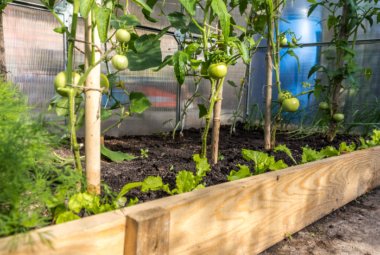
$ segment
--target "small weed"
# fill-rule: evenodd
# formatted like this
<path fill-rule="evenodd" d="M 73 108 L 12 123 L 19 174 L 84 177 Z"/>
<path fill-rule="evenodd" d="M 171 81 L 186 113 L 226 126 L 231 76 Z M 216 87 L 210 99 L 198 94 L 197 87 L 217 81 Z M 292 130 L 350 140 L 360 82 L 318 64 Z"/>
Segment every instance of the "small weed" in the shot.
<path fill-rule="evenodd" d="M 314 233 L 312 232 L 311 232 L 310 231 L 311 236 L 316 237 L 318 236 Z"/>
<path fill-rule="evenodd" d="M 367 195 L 363 195 L 363 198 L 366 199 L 367 199 Z"/>
<path fill-rule="evenodd" d="M 318 228 L 320 232 L 323 232 L 322 228 Z"/>
<path fill-rule="evenodd" d="M 169 170 L 172 171 L 174 168 L 174 166 L 172 165 Z"/>
<path fill-rule="evenodd" d="M 158 131 L 154 131 L 159 135 L 160 135 L 164 136 L 165 140 L 169 135 L 169 134 L 164 132 Z"/>
<path fill-rule="evenodd" d="M 288 231 L 286 234 L 286 238 L 287 238 L 289 242 L 292 241 L 292 236 Z"/>
<path fill-rule="evenodd" d="M 216 158 L 220 161 L 224 160 L 224 156 L 219 152 L 218 153 L 218 158 Z"/>
<path fill-rule="evenodd" d="M 355 199 L 354 201 L 358 204 L 360 204 L 360 201 L 359 201 Z"/>
<path fill-rule="evenodd" d="M 143 157 L 148 158 L 147 151 L 148 153 L 148 148 L 147 150 L 141 149 L 141 158 L 145 158 Z"/>
<path fill-rule="evenodd" d="M 181 147 L 181 149 L 184 149 L 184 147 Z"/>

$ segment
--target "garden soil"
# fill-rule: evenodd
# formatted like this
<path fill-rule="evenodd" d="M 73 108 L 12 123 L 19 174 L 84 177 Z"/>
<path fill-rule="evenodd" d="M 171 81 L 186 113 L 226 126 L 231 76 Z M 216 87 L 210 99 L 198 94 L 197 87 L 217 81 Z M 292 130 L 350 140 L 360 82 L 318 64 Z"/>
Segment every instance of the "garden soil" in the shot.
<path fill-rule="evenodd" d="M 284 240 L 260 254 L 345 254 L 380 255 L 380 189 L 376 189 L 364 197 L 352 202 L 304 229 L 292 235 L 292 241 Z M 131 161 L 113 162 L 102 155 L 101 170 L 101 179 L 111 187 L 113 191 L 118 192 L 128 183 L 144 181 L 148 176 L 160 176 L 165 184 L 169 184 L 170 189 L 175 188 L 175 178 L 177 173 L 182 170 L 196 172 L 196 165 L 191 156 L 199 153 L 201 148 L 201 130 L 197 129 L 184 130 L 182 137 L 177 136 L 174 140 L 169 136 L 161 134 L 155 134 L 148 136 L 105 137 L 105 147 L 113 151 L 118 151 L 139 157 Z M 265 152 L 277 160 L 282 160 L 289 166 L 295 165 L 291 158 L 283 151 L 264 150 L 263 131 L 260 129 L 247 131 L 243 129 L 243 124 L 238 123 L 235 133 L 230 134 L 230 126 L 221 126 L 219 150 L 221 159 L 215 164 L 209 159 L 212 168 L 203 179 L 207 187 L 223 183 L 228 181 L 226 177 L 232 170 L 239 171 L 238 164 L 246 165 L 254 172 L 254 162 L 248 162 L 242 157 L 241 148 Z M 285 144 L 292 152 L 294 158 L 298 163 L 302 158 L 302 147 L 308 147 L 318 150 L 331 146 L 338 148 L 340 143 L 345 142 L 350 145 L 353 141 L 360 147 L 359 137 L 339 135 L 331 142 L 316 134 L 302 139 L 292 139 L 288 133 L 281 133 L 276 135 L 276 145 Z M 169 196 L 165 191 L 151 191 L 147 193 L 141 193 L 140 188 L 135 188 L 125 195 L 129 199 L 139 198 L 139 203 Z M 69 148 L 64 148 L 55 152 L 63 157 L 67 157 L 71 154 Z M 142 157 L 141 150 L 147 150 L 148 157 Z M 211 144 L 211 130 L 208 137 L 208 144 Z M 84 156 L 84 148 L 80 151 Z M 85 142 L 82 138 L 78 142 Z"/>

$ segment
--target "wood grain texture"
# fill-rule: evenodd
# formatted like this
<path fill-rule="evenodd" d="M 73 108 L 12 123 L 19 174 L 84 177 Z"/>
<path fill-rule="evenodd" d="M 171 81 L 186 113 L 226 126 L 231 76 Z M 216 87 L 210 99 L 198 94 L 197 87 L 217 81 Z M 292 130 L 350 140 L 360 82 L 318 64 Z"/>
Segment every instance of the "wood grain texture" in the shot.
<path fill-rule="evenodd" d="M 150 209 L 127 215 L 126 225 L 125 240 L 124 255 L 138 255 L 142 254 L 147 255 L 169 255 L 169 240 L 170 218 L 170 213 L 162 208 L 158 207 L 156 208 Z"/>
<path fill-rule="evenodd" d="M 157 207 L 160 207 L 170 212 L 170 254 L 192 255 L 201 254 L 214 255 L 243 254 L 256 254 L 282 240 L 287 232 L 294 233 L 335 210 L 373 188 L 380 186 L 380 146 L 343 155 L 240 180 L 153 201 L 120 210 L 89 217 L 79 220 L 41 229 L 37 232 L 48 232 L 55 237 L 52 241 L 55 246 L 55 251 L 39 244 L 35 245 L 35 253 L 31 252 L 29 247 L 21 246 L 19 250 L 12 254 L 38 254 L 42 255 L 51 254 L 90 255 L 103 254 L 123 255 L 125 232 L 126 216 Z M 0 242 L 2 248 L 10 238 L 2 238 Z M 1 255 L 8 253 L 0 252 Z"/>

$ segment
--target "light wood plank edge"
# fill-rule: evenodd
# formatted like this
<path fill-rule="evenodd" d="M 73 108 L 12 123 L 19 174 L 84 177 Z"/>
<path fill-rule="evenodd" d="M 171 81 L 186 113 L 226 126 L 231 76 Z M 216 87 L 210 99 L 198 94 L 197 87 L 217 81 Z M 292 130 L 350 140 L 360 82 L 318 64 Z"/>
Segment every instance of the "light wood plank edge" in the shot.
<path fill-rule="evenodd" d="M 14 254 L 55 254 L 85 255 L 90 254 L 123 254 L 125 234 L 126 215 L 157 207 L 170 211 L 170 254 L 256 254 L 283 239 L 286 232 L 294 233 L 370 190 L 380 185 L 380 146 L 318 161 L 228 183 L 218 185 L 188 193 L 160 199 L 115 211 L 88 217 L 78 220 L 37 230 L 31 236 L 38 240 L 36 233 L 49 232 L 53 237 L 54 251 L 38 242 L 34 246 L 34 252 L 26 245 L 21 245 Z M 0 238 L 0 247 L 4 247 L 12 238 Z M 0 255 L 10 254 L 5 251 L 0 251 Z"/>

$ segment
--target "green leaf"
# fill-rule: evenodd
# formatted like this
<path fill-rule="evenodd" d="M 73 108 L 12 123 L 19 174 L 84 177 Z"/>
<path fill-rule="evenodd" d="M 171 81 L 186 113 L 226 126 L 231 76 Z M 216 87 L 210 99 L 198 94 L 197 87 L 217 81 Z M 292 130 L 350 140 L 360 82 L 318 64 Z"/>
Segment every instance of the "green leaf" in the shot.
<path fill-rule="evenodd" d="M 160 176 L 155 177 L 149 176 L 143 181 L 142 185 L 141 192 L 144 193 L 148 192 L 149 190 L 156 191 L 161 189 L 163 185 L 162 180 Z"/>
<path fill-rule="evenodd" d="M 237 172 L 233 170 L 231 171 L 229 176 L 227 176 L 227 178 L 229 181 L 233 181 L 241 179 L 248 177 L 251 177 L 252 175 L 249 170 L 248 166 L 238 164 L 237 166 L 241 167 L 239 168 L 241 169 Z"/>
<path fill-rule="evenodd" d="M 323 88 L 323 86 L 321 85 L 316 85 L 315 88 L 314 95 L 317 100 L 318 100 L 321 92 Z"/>
<path fill-rule="evenodd" d="M 143 8 L 142 12 L 144 16 L 147 20 L 151 22 L 156 23 L 159 21 L 155 19 L 154 20 L 151 16 L 150 18 L 150 12 L 144 9 Z M 146 3 L 150 8 L 153 8 L 155 4 L 156 4 L 158 0 L 147 0 Z"/>
<path fill-rule="evenodd" d="M 159 66 L 157 69 L 152 70 L 153 72 L 157 72 L 163 68 L 167 65 L 169 65 L 173 63 L 173 56 L 171 55 L 167 55 L 169 56 L 166 56 L 164 60 Z"/>
<path fill-rule="evenodd" d="M 132 113 L 136 112 L 140 114 L 152 105 L 152 104 L 149 100 L 143 93 L 139 92 L 131 92 L 129 96 L 130 100 L 130 102 L 134 102 L 133 103 L 130 107 L 130 109 L 131 113 Z"/>
<path fill-rule="evenodd" d="M 207 108 L 203 105 L 205 104 L 198 104 L 199 110 L 199 118 L 201 118 L 206 115 L 207 115 Z"/>
<path fill-rule="evenodd" d="M 155 43 L 156 42 L 173 26 L 167 26 L 169 27 L 165 27 L 159 34 L 155 35 L 152 34 L 148 35 L 143 35 L 136 40 L 134 44 L 137 53 L 141 53 L 146 51 L 150 49 Z"/>
<path fill-rule="evenodd" d="M 281 151 L 285 152 L 295 163 L 296 165 L 297 163 L 295 159 L 294 159 L 290 150 L 285 144 L 281 145 L 282 144 L 278 145 L 278 146 L 274 148 L 274 152 L 276 152 L 280 150 Z"/>
<path fill-rule="evenodd" d="M 238 86 L 234 83 L 236 82 L 232 81 L 228 80 L 227 82 L 229 82 L 227 83 L 233 87 L 237 88 Z"/>
<path fill-rule="evenodd" d="M 116 30 L 124 27 L 125 28 L 137 26 L 141 26 L 141 24 L 140 22 L 135 15 L 123 15 L 119 17 L 119 19 L 118 21 L 116 16 L 112 14 L 111 17 L 111 26 L 116 29 Z"/>
<path fill-rule="evenodd" d="M 57 219 L 56 222 L 56 224 L 59 224 L 71 221 L 78 219 L 80 219 L 80 217 L 72 212 L 73 211 L 67 211 L 65 212 L 60 214 Z"/>
<path fill-rule="evenodd" d="M 66 28 L 64 27 L 56 27 L 58 28 L 54 28 L 54 30 L 56 33 L 63 34 L 66 32 Z"/>
<path fill-rule="evenodd" d="M 118 208 L 123 208 L 125 205 L 127 201 L 127 198 L 126 197 L 122 197 L 118 199 L 115 203 L 115 207 Z"/>
<path fill-rule="evenodd" d="M 186 66 L 188 58 L 187 54 L 181 51 L 178 51 L 174 53 L 173 58 L 174 69 L 175 77 L 178 83 L 181 85 L 183 84 L 185 80 Z"/>
<path fill-rule="evenodd" d="M 315 0 L 307 0 L 307 2 L 313 3 L 317 3 L 317 1 Z"/>
<path fill-rule="evenodd" d="M 111 12 L 112 11 L 108 9 L 104 9 L 100 7 L 95 4 L 93 9 L 94 9 L 99 36 L 100 40 L 104 43 L 108 39 L 107 35 L 109 24 Z"/>
<path fill-rule="evenodd" d="M 340 152 L 343 151 L 351 152 L 355 150 L 356 149 L 356 145 L 353 141 L 352 143 L 349 147 L 348 145 L 347 147 L 346 142 L 342 142 L 339 146 L 339 150 Z"/>
<path fill-rule="evenodd" d="M 109 80 L 110 87 L 113 87 L 118 77 L 117 74 L 113 73 L 109 74 L 107 76 L 108 82 Z"/>
<path fill-rule="evenodd" d="M 58 116 L 65 116 L 69 114 L 68 105 L 69 107 L 69 101 L 68 97 L 63 97 L 56 105 L 56 112 Z"/>
<path fill-rule="evenodd" d="M 303 147 L 302 146 L 303 152 L 302 157 L 301 164 L 318 160 L 319 160 L 326 156 L 321 154 L 315 150 L 309 148 Z"/>
<path fill-rule="evenodd" d="M 275 163 L 270 165 L 269 168 L 270 170 L 274 171 L 286 168 L 289 166 L 286 164 L 281 160 L 280 160 Z"/>
<path fill-rule="evenodd" d="M 248 0 L 239 0 L 239 11 L 242 16 L 243 14 L 243 12 L 244 14 L 248 6 Z"/>
<path fill-rule="evenodd" d="M 140 71 L 159 66 L 161 64 L 162 58 L 162 54 L 160 45 L 160 41 L 155 41 L 146 51 L 141 53 L 137 53 L 133 51 L 129 51 L 126 53 L 129 63 L 128 69 L 131 71 Z M 143 43 L 149 40 L 149 37 L 146 35 L 144 35 L 140 37 L 135 41 L 139 40 L 139 42 Z"/>
<path fill-rule="evenodd" d="M 178 28 L 185 27 L 186 27 L 187 21 L 188 23 L 188 18 L 182 13 L 178 12 L 175 12 L 168 14 L 166 17 L 172 25 L 175 25 L 175 28 L 180 29 Z"/>
<path fill-rule="evenodd" d="M 101 121 L 104 121 L 110 118 L 112 114 L 112 110 L 108 110 L 103 108 L 101 108 Z"/>
<path fill-rule="evenodd" d="M 197 34 L 201 34 L 201 31 L 199 29 L 191 19 L 189 23 L 186 27 L 186 29 L 187 29 L 191 32 L 189 33 Z M 201 27 L 203 26 L 202 22 L 196 20 L 197 24 Z"/>
<path fill-rule="evenodd" d="M 186 171 L 185 170 L 179 172 L 176 178 L 176 184 L 177 188 L 176 190 L 178 194 L 186 193 L 195 189 L 197 184 L 194 176 L 192 172 Z"/>
<path fill-rule="evenodd" d="M 299 59 L 297 55 L 295 54 L 293 50 L 289 50 L 288 53 L 289 55 L 295 57 L 297 61 L 297 65 L 298 67 L 299 73 L 301 73 L 300 64 L 299 63 Z"/>
<path fill-rule="evenodd" d="M 254 29 L 255 31 L 261 34 L 264 33 L 264 30 L 266 26 L 267 20 L 267 16 L 265 15 L 257 15 L 254 22 L 253 21 Z"/>
<path fill-rule="evenodd" d="M 137 197 L 134 199 L 130 199 L 129 203 L 128 203 L 127 207 L 132 206 L 138 203 L 139 199 Z"/>
<path fill-rule="evenodd" d="M 377 15 L 377 23 L 379 23 L 380 21 L 380 11 Z"/>
<path fill-rule="evenodd" d="M 152 13 L 154 12 L 148 4 L 147 4 L 142 0 L 132 0 L 135 4 L 136 2 L 136 4 L 144 9 L 149 12 Z"/>
<path fill-rule="evenodd" d="M 213 0 L 211 4 L 211 6 L 214 12 L 218 15 L 220 24 L 224 38 L 224 39 L 226 43 L 228 39 L 230 34 L 230 19 L 231 15 L 228 13 L 227 8 L 223 0 Z"/>
<path fill-rule="evenodd" d="M 186 10 L 190 15 L 195 16 L 196 14 L 196 6 L 197 0 L 179 0 L 179 1 Z"/>
<path fill-rule="evenodd" d="M 308 17 L 309 17 L 316 8 L 317 6 L 318 8 L 318 4 L 317 3 L 315 4 L 310 5 L 308 12 L 307 18 Z"/>
<path fill-rule="evenodd" d="M 116 162 L 122 161 L 125 160 L 132 160 L 139 157 L 137 157 L 133 156 L 126 153 L 123 153 L 119 151 L 117 152 L 112 151 L 106 148 L 102 145 L 101 146 L 101 152 L 104 156 L 108 157 L 111 161 Z"/>
<path fill-rule="evenodd" d="M 235 24 L 231 24 L 232 26 L 242 31 L 246 34 L 247 32 L 246 28 L 239 26 Z"/>
<path fill-rule="evenodd" d="M 206 174 L 206 172 L 211 170 L 210 167 L 210 166 L 207 161 L 207 158 L 200 158 L 199 154 L 194 154 L 193 157 L 193 159 L 196 163 L 196 167 L 197 171 L 196 174 L 198 178 L 202 179 Z"/>
<path fill-rule="evenodd" d="M 87 18 L 89 13 L 90 12 L 94 2 L 94 0 L 80 0 L 80 13 L 83 18 Z"/>
<path fill-rule="evenodd" d="M 188 55 L 189 59 L 190 59 L 193 54 L 200 46 L 200 44 L 198 43 L 191 43 L 191 44 L 187 46 L 184 50 L 184 52 Z"/>
<path fill-rule="evenodd" d="M 322 155 L 326 157 L 331 157 L 340 155 L 340 151 L 335 149 L 334 147 L 330 146 L 329 146 L 325 148 L 320 151 L 320 153 L 321 157 Z"/>
<path fill-rule="evenodd" d="M 75 131 L 77 131 L 85 125 L 85 107 L 82 107 L 79 111 L 77 115 L 78 117 L 78 118 L 75 124 Z"/>
<path fill-rule="evenodd" d="M 134 188 L 142 186 L 143 183 L 141 182 L 138 182 L 134 183 L 130 183 L 124 186 L 120 192 L 119 193 L 115 200 L 116 201 L 117 201 L 123 197 L 124 195 Z"/>
<path fill-rule="evenodd" d="M 65 213 L 67 211 L 66 207 L 64 203 L 59 204 L 57 207 L 54 208 L 54 221 L 56 221 L 56 220 L 60 214 Z"/>
<path fill-rule="evenodd" d="M 375 130 L 374 128 L 373 133 L 373 135 L 371 137 L 374 142 L 376 145 L 380 145 L 380 130 Z"/>
<path fill-rule="evenodd" d="M 366 69 L 362 69 L 364 70 L 365 77 L 366 75 L 367 80 L 369 80 L 372 74 L 372 69 L 368 69 L 370 68 Z"/>
<path fill-rule="evenodd" d="M 50 103 L 53 104 L 57 103 L 63 99 L 66 98 L 62 96 L 56 92 L 55 93 L 51 99 L 50 98 Z"/>
<path fill-rule="evenodd" d="M 202 60 L 200 60 L 190 59 L 190 66 L 195 70 L 197 70 L 201 64 L 202 62 Z"/>
<path fill-rule="evenodd" d="M 255 168 L 254 166 L 255 171 L 255 175 L 261 174 L 265 172 L 268 169 L 270 165 L 275 164 L 275 160 L 273 156 L 269 157 L 268 154 L 261 152 L 250 150 L 242 149 L 242 154 L 244 158 L 245 159 L 249 161 L 251 161 L 251 160 L 255 162 Z"/>
<path fill-rule="evenodd" d="M 355 56 L 358 56 L 356 52 L 356 51 L 353 50 L 347 47 L 343 47 L 341 46 L 340 48 L 350 53 Z"/>
<path fill-rule="evenodd" d="M 319 70 L 321 68 L 323 68 L 323 71 L 326 72 L 327 70 L 324 66 L 318 65 L 314 65 L 316 66 L 313 66 L 309 72 L 308 76 L 308 80 L 310 78 L 312 74 Z"/>
<path fill-rule="evenodd" d="M 245 63 L 249 63 L 250 61 L 249 50 L 247 46 L 245 44 L 241 43 L 240 43 L 239 47 L 242 59 L 243 59 Z"/>

